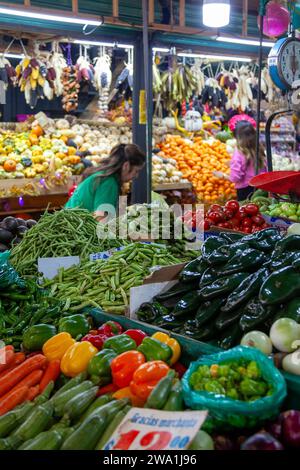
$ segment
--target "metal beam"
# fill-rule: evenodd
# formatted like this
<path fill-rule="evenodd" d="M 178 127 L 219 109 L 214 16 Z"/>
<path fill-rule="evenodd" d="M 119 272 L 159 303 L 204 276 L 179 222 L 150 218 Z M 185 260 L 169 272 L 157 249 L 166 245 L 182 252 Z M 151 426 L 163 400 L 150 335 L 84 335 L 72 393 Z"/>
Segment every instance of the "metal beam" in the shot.
<path fill-rule="evenodd" d="M 113 12 L 113 16 L 114 18 L 118 18 L 119 14 L 119 0 L 113 0 L 112 2 Z"/>
<path fill-rule="evenodd" d="M 248 0 L 243 0 L 243 17 L 242 34 L 243 36 L 247 36 L 248 32 L 248 9 L 249 5 Z"/>
<path fill-rule="evenodd" d="M 181 27 L 185 27 L 185 0 L 179 0 L 179 24 Z"/>

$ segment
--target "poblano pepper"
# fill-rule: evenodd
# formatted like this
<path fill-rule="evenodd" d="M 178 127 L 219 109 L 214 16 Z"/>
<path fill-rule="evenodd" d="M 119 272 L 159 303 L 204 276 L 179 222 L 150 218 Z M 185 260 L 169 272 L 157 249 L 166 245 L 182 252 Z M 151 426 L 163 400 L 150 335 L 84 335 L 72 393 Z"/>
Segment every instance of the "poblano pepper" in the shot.
<path fill-rule="evenodd" d="M 250 300 L 244 308 L 244 312 L 240 319 L 239 324 L 241 328 L 244 332 L 249 331 L 255 328 L 259 325 L 266 322 L 269 318 L 274 316 L 275 310 L 273 306 L 263 305 L 258 297 L 254 297 L 254 298 Z"/>
<path fill-rule="evenodd" d="M 222 276 L 226 276 L 229 274 L 237 273 L 243 271 L 250 271 L 254 270 L 262 265 L 267 259 L 265 255 L 262 252 L 255 249 L 250 248 L 240 252 L 239 252 L 228 261 L 222 268 Z"/>
<path fill-rule="evenodd" d="M 245 236 L 239 233 L 229 232 L 223 232 L 219 235 L 231 244 L 236 242 L 240 240 Z"/>
<path fill-rule="evenodd" d="M 173 297 L 177 297 L 178 295 L 182 295 L 192 290 L 196 289 L 198 285 L 197 281 L 193 280 L 191 282 L 183 284 L 183 283 L 178 282 L 177 284 L 167 291 L 162 293 L 155 296 L 153 299 L 159 303 L 173 298 Z"/>
<path fill-rule="evenodd" d="M 300 323 L 300 297 L 295 297 L 297 298 L 292 299 L 285 305 L 281 311 L 279 311 L 275 318 L 277 319 L 280 318 L 290 318 L 294 320 L 298 323 Z"/>
<path fill-rule="evenodd" d="M 207 267 L 207 263 L 201 258 L 203 257 L 199 257 L 192 261 L 187 264 L 181 272 L 179 277 L 180 281 L 185 282 L 189 282 L 196 279 L 200 279 L 202 275 L 202 274 Z"/>
<path fill-rule="evenodd" d="M 216 330 L 215 326 L 214 321 L 207 322 L 207 323 L 201 326 L 198 326 L 197 321 L 198 320 L 190 320 L 185 323 L 183 329 L 180 333 L 192 339 L 194 339 L 200 341 L 208 340 L 214 338 L 216 334 Z"/>
<path fill-rule="evenodd" d="M 274 252 L 274 255 L 277 255 L 293 251 L 291 252 L 299 251 L 300 249 L 300 235 L 290 235 L 288 236 L 280 239 L 276 244 Z"/>
<path fill-rule="evenodd" d="M 195 320 L 196 320 L 199 327 L 216 316 L 219 312 L 220 308 L 224 303 L 224 301 L 223 297 L 217 297 L 217 298 L 210 300 L 208 300 L 202 303 L 201 304 L 196 313 Z"/>
<path fill-rule="evenodd" d="M 190 292 L 184 295 L 182 299 L 178 302 L 171 313 L 176 317 L 194 312 L 199 306 L 202 300 L 202 298 L 198 290 L 194 292 Z"/>
<path fill-rule="evenodd" d="M 249 245 L 241 240 L 241 242 L 235 243 L 231 245 L 226 244 L 214 250 L 207 260 L 208 264 L 212 266 L 223 264 L 227 262 L 234 256 L 238 253 L 250 248 Z"/>
<path fill-rule="evenodd" d="M 81 314 L 72 315 L 63 317 L 59 320 L 59 332 L 66 332 L 70 334 L 73 338 L 77 338 L 79 336 L 83 336 L 87 334 L 90 329 L 90 325 L 88 320 L 85 315 Z"/>
<path fill-rule="evenodd" d="M 231 325 L 223 331 L 220 337 L 219 336 L 218 345 L 219 347 L 226 350 L 231 348 L 240 343 L 240 341 L 243 335 L 243 333 L 240 327 L 239 328 L 239 324 L 234 324 L 236 325 Z"/>
<path fill-rule="evenodd" d="M 259 294 L 259 298 L 262 304 L 271 305 L 281 304 L 284 303 L 300 294 L 300 275 L 298 270 L 293 267 L 289 266 L 272 273 L 264 282 L 261 287 Z"/>
<path fill-rule="evenodd" d="M 161 317 L 154 322 L 155 325 L 161 328 L 168 330 L 173 330 L 182 326 L 185 320 L 185 318 L 179 317 L 175 317 L 174 315 L 170 314 L 169 315 L 165 315 Z"/>
<path fill-rule="evenodd" d="M 256 272 L 248 276 L 229 296 L 226 303 L 222 309 L 223 312 L 230 312 L 238 308 L 250 298 L 255 295 L 257 295 L 264 280 L 268 277 L 269 273 L 268 268 L 261 268 Z"/>
<path fill-rule="evenodd" d="M 139 308 L 137 312 L 137 316 L 140 321 L 144 321 L 150 323 L 163 316 L 164 315 L 168 314 L 168 310 L 164 307 L 158 302 L 154 301 L 155 302 L 147 302 L 142 304 Z"/>
<path fill-rule="evenodd" d="M 286 252 L 288 253 L 283 253 L 271 258 L 270 267 L 271 271 L 277 271 L 285 267 L 293 265 L 295 261 L 296 263 L 298 260 L 300 265 L 300 252 Z M 296 265 L 293 267 L 297 267 Z"/>
<path fill-rule="evenodd" d="M 141 345 L 136 349 L 144 355 L 147 361 L 162 360 L 160 361 L 169 362 L 173 354 L 172 349 L 166 344 L 161 342 L 154 338 L 145 337 Z"/>
<path fill-rule="evenodd" d="M 277 243 L 282 238 L 278 229 L 274 228 L 266 228 L 266 229 L 256 232 L 253 234 L 243 237 L 243 241 L 247 242 L 252 248 L 268 252 L 273 250 Z"/>
<path fill-rule="evenodd" d="M 202 251 L 202 259 L 206 261 L 213 251 L 224 244 L 224 240 L 225 239 L 220 236 L 213 236 L 206 239 L 202 246 L 201 253 Z"/>
<path fill-rule="evenodd" d="M 235 273 L 228 276 L 220 278 L 215 281 L 209 285 L 204 287 L 198 291 L 200 297 L 201 295 L 203 299 L 208 300 L 213 299 L 213 298 L 222 296 L 233 291 L 241 282 L 249 276 L 245 273 Z"/>
<path fill-rule="evenodd" d="M 245 303 L 235 310 L 230 312 L 226 312 L 222 311 L 224 309 L 221 309 L 221 311 L 217 317 L 215 319 L 216 328 L 219 330 L 223 330 L 236 323 L 244 313 Z"/>

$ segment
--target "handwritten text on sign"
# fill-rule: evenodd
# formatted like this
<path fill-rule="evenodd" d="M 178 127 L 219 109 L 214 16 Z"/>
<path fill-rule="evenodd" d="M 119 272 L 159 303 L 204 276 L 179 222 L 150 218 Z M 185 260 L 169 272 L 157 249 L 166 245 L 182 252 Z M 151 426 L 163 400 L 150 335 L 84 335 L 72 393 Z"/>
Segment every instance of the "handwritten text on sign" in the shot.
<path fill-rule="evenodd" d="M 207 415 L 207 411 L 177 412 L 171 412 L 148 409 L 132 408 L 125 417 L 106 445 L 104 446 L 104 450 L 182 450 L 187 448 L 205 420 Z"/>

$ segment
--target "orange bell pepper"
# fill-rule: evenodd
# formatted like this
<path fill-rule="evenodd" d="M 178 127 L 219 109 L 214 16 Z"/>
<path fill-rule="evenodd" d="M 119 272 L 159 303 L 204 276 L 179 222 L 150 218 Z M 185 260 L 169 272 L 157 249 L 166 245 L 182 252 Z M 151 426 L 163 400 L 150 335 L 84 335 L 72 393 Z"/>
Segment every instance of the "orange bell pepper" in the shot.
<path fill-rule="evenodd" d="M 132 393 L 141 399 L 146 401 L 151 392 L 159 381 L 166 375 L 170 369 L 168 365 L 162 361 L 158 360 L 156 361 L 150 361 L 146 363 L 141 365 L 134 373 L 132 380 L 130 384 L 130 389 Z"/>
<path fill-rule="evenodd" d="M 139 407 L 143 407 L 145 403 L 145 400 L 140 398 L 132 393 L 131 390 L 130 386 L 120 389 L 113 394 L 112 397 L 116 399 L 129 398 L 131 402 L 132 406 Z"/>
<path fill-rule="evenodd" d="M 134 373 L 139 367 L 141 365 L 145 363 L 145 358 L 143 354 L 135 350 L 125 351 L 127 352 L 122 353 L 113 359 L 110 366 L 111 368 L 111 372 L 114 384 L 121 388 L 129 386 L 132 379 Z"/>

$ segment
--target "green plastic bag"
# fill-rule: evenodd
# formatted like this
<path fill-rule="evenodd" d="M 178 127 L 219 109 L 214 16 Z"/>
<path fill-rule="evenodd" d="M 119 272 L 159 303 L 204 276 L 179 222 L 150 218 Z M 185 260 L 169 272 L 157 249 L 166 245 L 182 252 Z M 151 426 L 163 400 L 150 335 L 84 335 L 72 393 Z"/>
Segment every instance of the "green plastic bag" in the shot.
<path fill-rule="evenodd" d="M 25 283 L 14 269 L 9 262 L 10 251 L 6 251 L 0 254 L 0 290 L 5 290 L 11 287 L 16 286 L 20 288 L 25 288 Z"/>
<path fill-rule="evenodd" d="M 192 362 L 182 379 L 184 401 L 189 408 L 196 410 L 208 410 L 210 419 L 213 420 L 215 428 L 251 428 L 255 426 L 263 424 L 265 421 L 276 417 L 279 413 L 281 405 L 287 393 L 285 380 L 281 373 L 273 364 L 272 360 L 257 349 L 243 346 L 239 346 L 230 350 L 202 357 L 197 362 Z M 251 361 L 256 361 L 260 368 L 263 378 L 273 387 L 274 391 L 272 395 L 250 402 L 246 402 L 202 391 L 197 392 L 192 389 L 189 384 L 192 373 L 196 371 L 200 365 L 224 364 L 227 362 L 240 360 L 245 359 Z"/>

